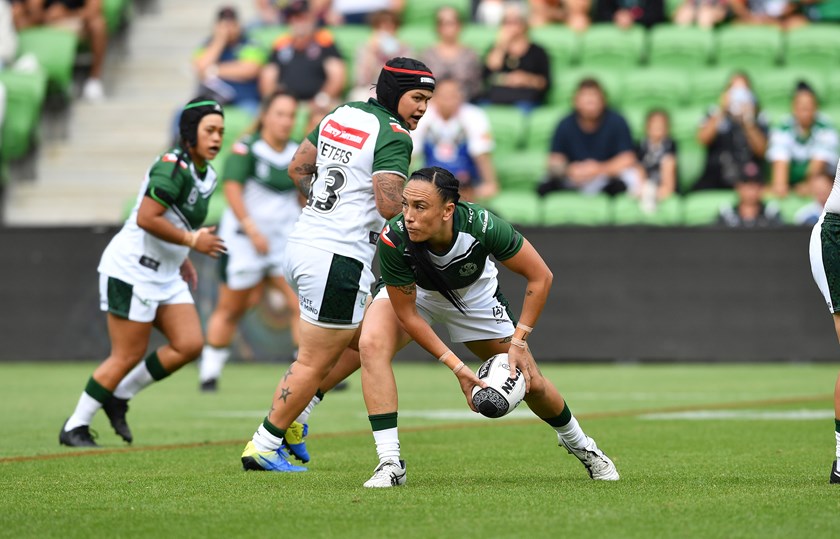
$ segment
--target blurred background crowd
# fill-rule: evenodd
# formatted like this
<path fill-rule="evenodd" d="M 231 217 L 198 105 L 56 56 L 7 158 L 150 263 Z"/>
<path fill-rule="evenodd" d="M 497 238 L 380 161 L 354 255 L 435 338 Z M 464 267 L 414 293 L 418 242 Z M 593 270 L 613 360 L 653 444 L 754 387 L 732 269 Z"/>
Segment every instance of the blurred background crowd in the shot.
<path fill-rule="evenodd" d="M 0 170 L 5 224 L 117 223 L 124 216 L 148 163 L 171 141 L 176 111 L 191 95 L 206 94 L 225 104 L 226 137 L 223 151 L 214 164 L 220 170 L 232 144 L 252 126 L 261 98 L 281 88 L 301 102 L 293 137 L 300 141 L 330 109 L 348 100 L 368 100 L 382 64 L 393 56 L 415 56 L 434 71 L 439 83 L 429 111 L 414 134 L 414 167 L 433 164 L 448 167 L 461 179 L 465 198 L 485 203 L 505 218 L 522 225 L 685 225 L 764 226 L 814 224 L 830 191 L 840 153 L 840 0 L 243 0 L 235 2 L 128 0 L 0 0 Z M 212 219 L 219 216 L 225 202 L 220 191 L 214 198 Z"/>

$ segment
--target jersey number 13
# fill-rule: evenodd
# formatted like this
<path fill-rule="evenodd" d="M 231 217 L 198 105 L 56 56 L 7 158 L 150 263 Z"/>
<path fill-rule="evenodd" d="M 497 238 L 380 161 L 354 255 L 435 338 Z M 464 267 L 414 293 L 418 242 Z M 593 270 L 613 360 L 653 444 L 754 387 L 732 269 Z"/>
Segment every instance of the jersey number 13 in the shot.
<path fill-rule="evenodd" d="M 316 195 L 313 188 L 310 194 L 307 204 L 314 210 L 320 213 L 330 213 L 340 201 L 340 191 L 346 186 L 346 177 L 343 171 L 338 168 L 327 168 L 313 183 L 313 187 L 320 178 L 324 180 L 324 189 Z"/>

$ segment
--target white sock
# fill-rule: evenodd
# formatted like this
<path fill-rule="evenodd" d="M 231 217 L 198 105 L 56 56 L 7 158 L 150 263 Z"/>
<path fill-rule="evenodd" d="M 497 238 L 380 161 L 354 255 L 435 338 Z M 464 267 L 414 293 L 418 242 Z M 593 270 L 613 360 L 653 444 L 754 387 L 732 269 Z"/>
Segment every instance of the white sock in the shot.
<path fill-rule="evenodd" d="M 283 444 L 283 438 L 280 438 L 273 435 L 261 424 L 252 438 L 252 440 L 256 448 L 261 452 L 275 451 Z"/>
<path fill-rule="evenodd" d="M 321 402 L 321 398 L 314 396 L 307 406 L 301 413 L 296 420 L 298 422 L 302 424 L 307 424 L 310 416 L 315 406 Z"/>
<path fill-rule="evenodd" d="M 217 348 L 210 345 L 205 345 L 203 349 L 200 364 L 199 379 L 201 383 L 206 381 L 220 378 L 224 366 L 230 355 L 230 347 Z"/>
<path fill-rule="evenodd" d="M 373 431 L 378 456 L 381 462 L 388 460 L 398 463 L 400 459 L 400 445 L 398 437 L 398 427 L 386 429 L 377 431 Z"/>
<path fill-rule="evenodd" d="M 114 397 L 121 399 L 128 400 L 132 398 L 143 389 L 150 385 L 155 381 L 148 369 L 145 361 L 142 361 L 123 378 L 113 393 Z"/>
<path fill-rule="evenodd" d="M 840 460 L 840 432 L 835 432 L 836 442 L 836 456 L 839 462 Z"/>
<path fill-rule="evenodd" d="M 587 437 L 581 428 L 576 418 L 572 415 L 571 420 L 565 425 L 561 427 L 553 427 L 557 433 L 559 438 L 566 441 L 571 447 L 578 449 L 584 448 L 587 442 Z"/>
<path fill-rule="evenodd" d="M 93 417 L 98 410 L 102 408 L 102 404 L 85 392 L 83 392 L 72 415 L 68 420 L 65 426 L 65 431 L 69 432 L 70 430 L 83 425 L 90 425 Z"/>

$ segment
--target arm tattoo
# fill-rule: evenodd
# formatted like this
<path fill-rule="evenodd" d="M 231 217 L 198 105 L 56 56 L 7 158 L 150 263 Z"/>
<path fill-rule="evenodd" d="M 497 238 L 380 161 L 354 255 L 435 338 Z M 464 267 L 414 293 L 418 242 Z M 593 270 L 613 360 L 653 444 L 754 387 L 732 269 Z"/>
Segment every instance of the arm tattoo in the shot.
<path fill-rule="evenodd" d="M 527 290 L 526 292 L 526 296 L 532 296 L 534 293 L 534 291 L 532 290 Z"/>
<path fill-rule="evenodd" d="M 303 196 L 308 198 L 312 183 L 317 169 L 316 164 L 315 148 L 313 144 L 306 139 L 297 150 L 290 165 L 290 176 L 293 181 Z"/>
<path fill-rule="evenodd" d="M 373 176 L 374 190 L 377 209 L 382 216 L 386 219 L 391 219 L 402 211 L 402 193 L 405 182 L 404 177 L 391 173 L 380 173 Z"/>
<path fill-rule="evenodd" d="M 416 291 L 416 283 L 413 283 L 409 285 L 406 285 L 395 287 L 405 295 L 411 295 L 415 293 Z"/>

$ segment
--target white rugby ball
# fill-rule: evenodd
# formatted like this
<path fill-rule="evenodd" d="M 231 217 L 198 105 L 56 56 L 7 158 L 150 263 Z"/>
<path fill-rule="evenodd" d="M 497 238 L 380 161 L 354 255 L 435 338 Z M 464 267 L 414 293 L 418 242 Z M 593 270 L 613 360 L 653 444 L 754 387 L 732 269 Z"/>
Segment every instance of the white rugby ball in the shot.
<path fill-rule="evenodd" d="M 472 402 L 476 409 L 483 415 L 490 418 L 498 418 L 508 414 L 518 406 L 525 397 L 525 379 L 518 367 L 515 379 L 510 379 L 510 369 L 508 363 L 508 354 L 504 353 L 495 355 L 483 363 L 476 372 L 477 377 L 487 383 L 487 388 L 474 387 L 472 395 Z"/>

